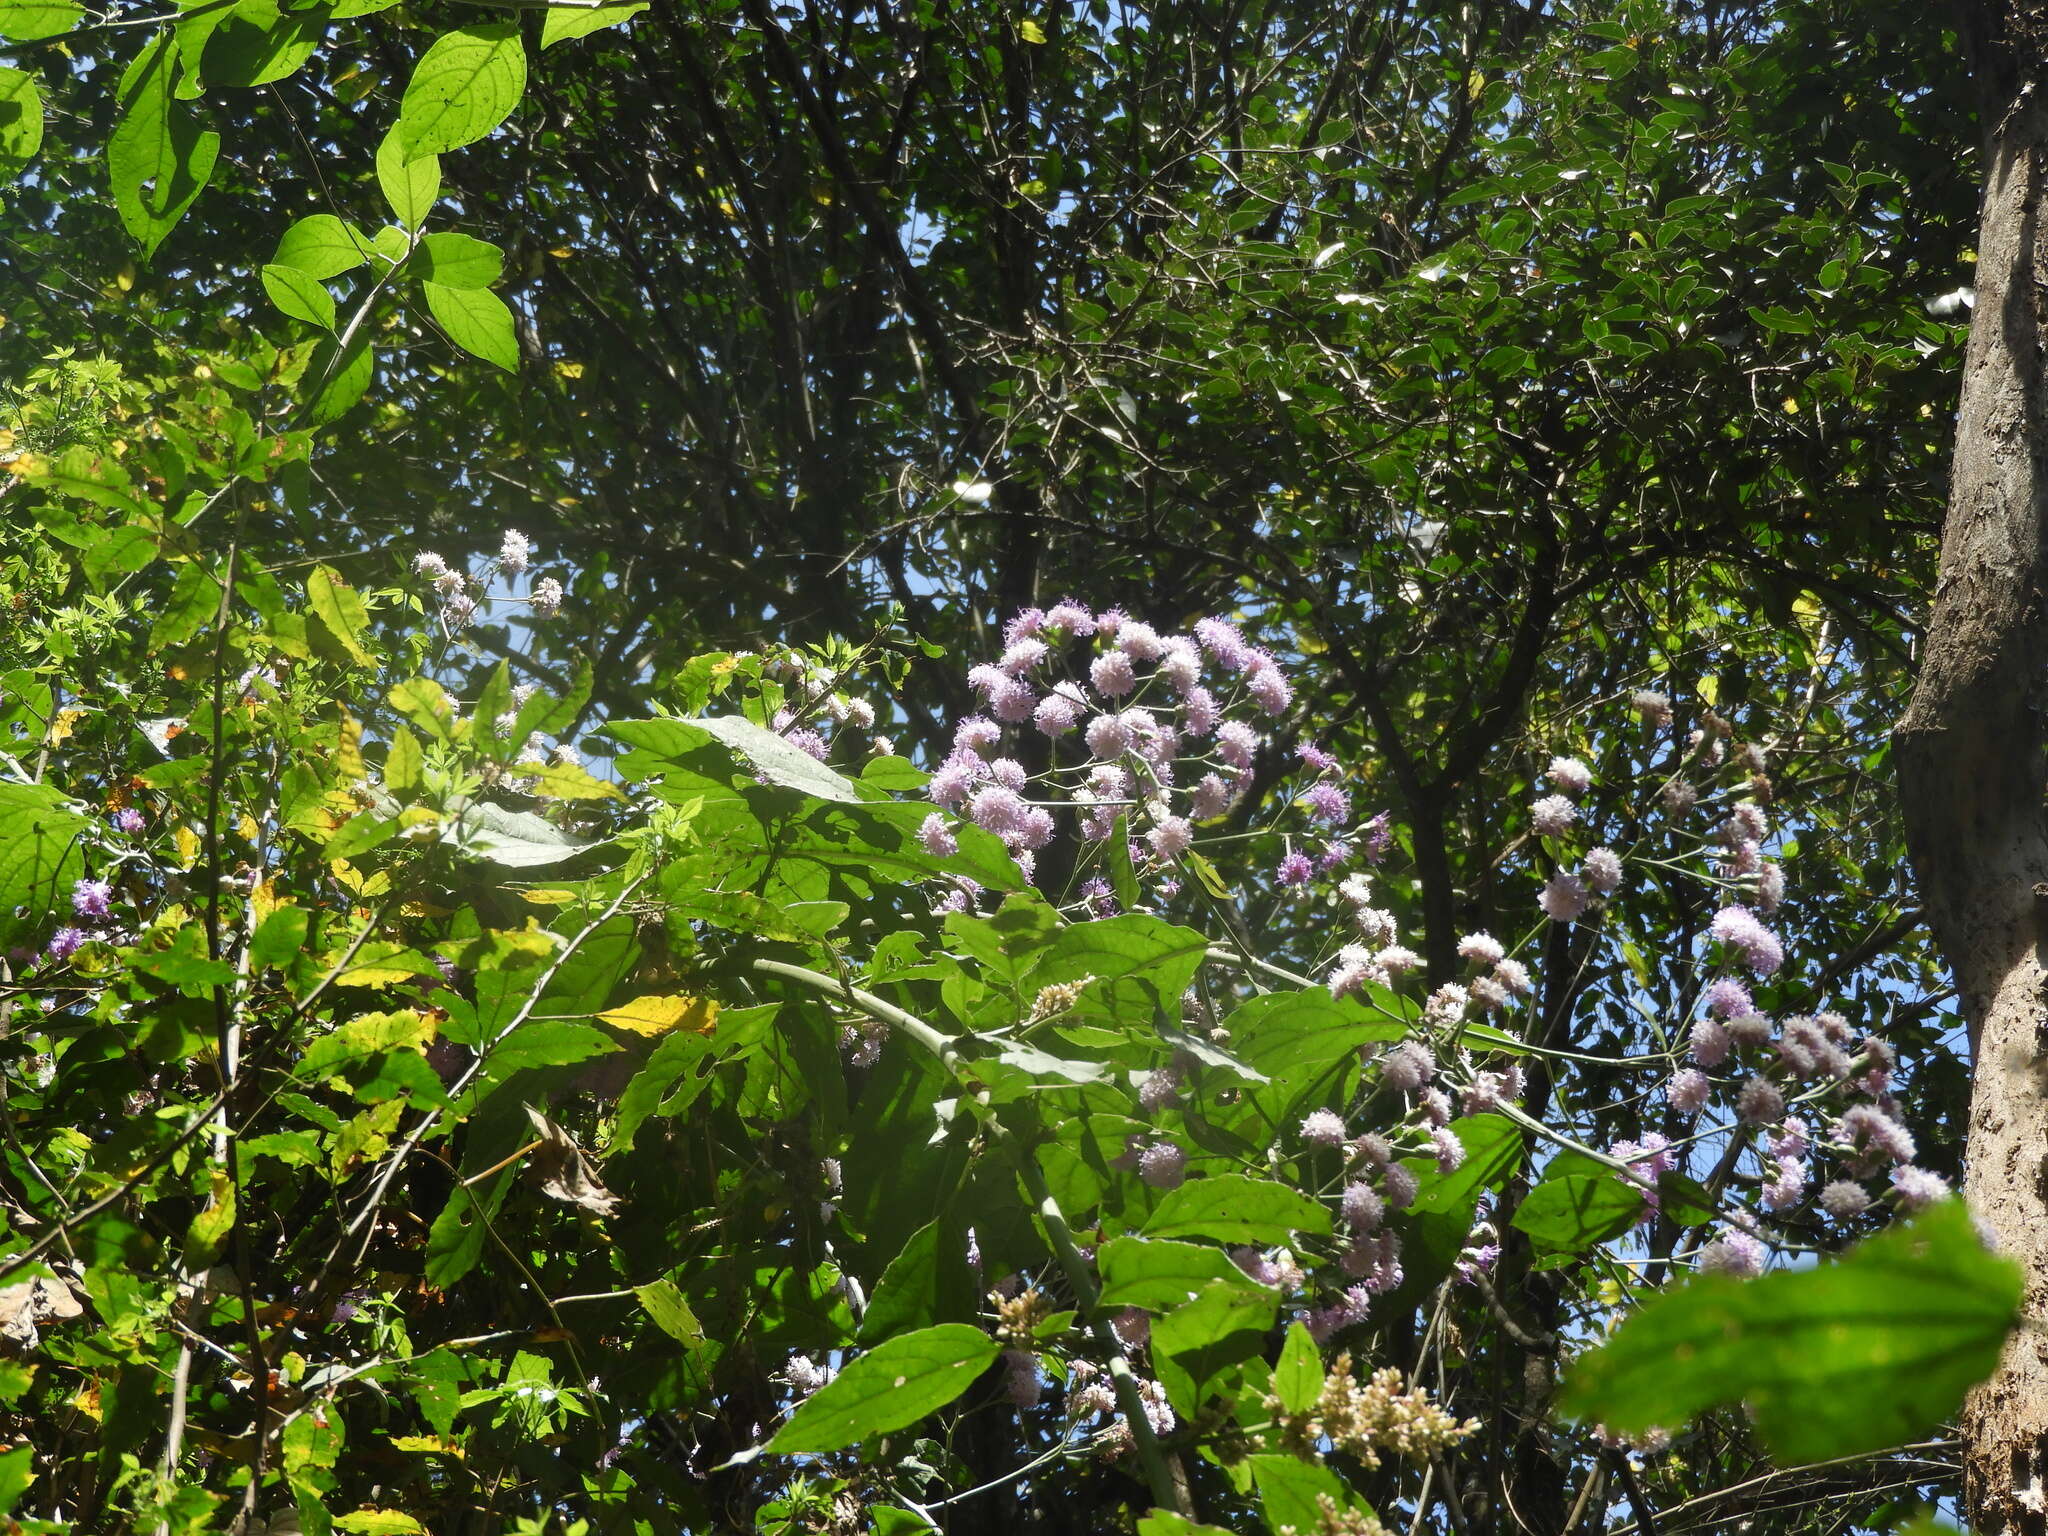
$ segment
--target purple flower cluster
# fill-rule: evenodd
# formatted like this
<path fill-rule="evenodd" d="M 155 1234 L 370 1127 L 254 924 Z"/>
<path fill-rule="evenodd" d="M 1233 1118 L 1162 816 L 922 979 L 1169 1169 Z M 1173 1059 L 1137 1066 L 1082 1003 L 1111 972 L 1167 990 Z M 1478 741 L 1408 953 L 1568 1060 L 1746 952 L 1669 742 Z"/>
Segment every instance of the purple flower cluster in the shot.
<path fill-rule="evenodd" d="M 933 773 L 925 793 L 940 810 L 924 824 L 923 840 L 934 852 L 955 846 L 951 813 L 997 835 L 1030 875 L 1036 853 L 1055 836 L 1065 815 L 1084 842 L 1101 843 L 1125 826 L 1134 865 L 1159 895 L 1178 888 L 1177 866 L 1195 846 L 1199 824 L 1227 814 L 1245 794 L 1262 741 L 1257 722 L 1286 713 L 1294 690 L 1280 662 L 1223 618 L 1203 618 L 1186 634 L 1166 634 L 1117 608 L 1097 613 L 1071 600 L 1018 613 L 1004 628 L 1002 654 L 966 673 L 981 712 L 958 723 L 950 752 Z M 1300 755 L 1316 777 L 1296 799 L 1316 846 L 1289 850 L 1274 873 L 1279 885 L 1298 888 L 1352 857 L 1342 836 L 1354 813 L 1335 759 L 1311 744 Z M 1384 850 L 1389 834 L 1383 817 L 1361 829 L 1368 858 Z M 1113 910 L 1113 895 L 1092 880 L 1081 889 L 1087 911 Z M 1026 758 L 1049 765 L 1032 774 L 1021 765 Z"/>
<path fill-rule="evenodd" d="M 457 569 L 435 551 L 421 550 L 412 558 L 412 572 L 430 582 L 441 603 L 439 618 L 444 634 L 451 636 L 469 627 L 476 619 L 480 608 L 479 597 L 489 589 L 490 580 Z M 509 528 L 503 531 L 498 557 L 485 563 L 485 572 L 510 577 L 528 573 L 533 559 L 533 544 L 523 532 Z M 559 612 L 565 593 L 561 582 L 550 575 L 534 580 L 527 600 L 535 618 L 551 619 Z"/>

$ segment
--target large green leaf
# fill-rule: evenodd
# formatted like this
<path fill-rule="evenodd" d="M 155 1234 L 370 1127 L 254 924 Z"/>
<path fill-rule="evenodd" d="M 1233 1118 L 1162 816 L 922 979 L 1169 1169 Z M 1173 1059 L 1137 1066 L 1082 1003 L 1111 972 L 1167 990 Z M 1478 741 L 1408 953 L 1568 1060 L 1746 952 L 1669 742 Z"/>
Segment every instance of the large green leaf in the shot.
<path fill-rule="evenodd" d="M 1254 997 L 1233 1010 L 1226 1022 L 1235 1055 L 1282 1085 L 1299 1086 L 1366 1044 L 1399 1040 L 1407 1034 L 1407 1026 L 1353 998 L 1335 999 L 1324 987 Z"/>
<path fill-rule="evenodd" d="M 456 847 L 467 855 L 510 868 L 536 868 L 570 860 L 598 844 L 575 839 L 542 818 L 527 812 L 512 811 L 489 802 L 475 802 L 465 807 L 457 817 Z"/>
<path fill-rule="evenodd" d="M 192 107 L 172 99 L 173 46 L 167 34 L 155 38 L 129 66 L 118 91 L 121 115 L 107 143 L 106 160 L 115 203 L 125 229 L 151 255 L 209 181 L 218 156 L 219 135 L 202 129 Z"/>
<path fill-rule="evenodd" d="M 648 7 L 647 0 L 623 0 L 623 3 L 547 7 L 543 21 L 541 46 L 544 51 L 559 42 L 581 37 L 598 30 L 621 24 Z"/>
<path fill-rule="evenodd" d="M 960 1223 L 942 1216 L 917 1230 L 887 1266 L 873 1288 L 857 1337 L 862 1345 L 875 1344 L 890 1337 L 944 1322 L 962 1322 L 975 1316 L 981 1303 L 980 1289 L 968 1263 L 965 1237 Z"/>
<path fill-rule="evenodd" d="M 438 157 L 430 154 L 409 157 L 395 128 L 380 143 L 376 159 L 376 172 L 380 188 L 396 220 L 406 228 L 418 230 L 438 199 L 441 177 Z"/>
<path fill-rule="evenodd" d="M 1210 1283 L 1193 1299 L 1156 1320 L 1151 1331 L 1151 1349 L 1155 1370 L 1172 1406 L 1183 1415 L 1193 1416 L 1210 1390 L 1230 1367 L 1251 1359 L 1261 1352 L 1267 1332 L 1272 1328 L 1279 1303 L 1278 1293 L 1263 1287 L 1247 1288 L 1226 1280 Z"/>
<path fill-rule="evenodd" d="M 1753 1280 L 1704 1276 L 1646 1302 L 1608 1341 L 1579 1360 L 1567 1375 L 1563 1402 L 1569 1412 L 1625 1435 L 1680 1425 L 1706 1408 L 1748 1402 L 1757 1430 L 1774 1457 L 1789 1465 L 1863 1453 L 1911 1441 L 1936 1429 L 1957 1410 L 1967 1389 L 1990 1373 L 2019 1311 L 2022 1279 L 2015 1263 L 1986 1251 L 1961 1201 L 1948 1201 L 1857 1246 L 1845 1257 L 1808 1270 L 1775 1272 Z"/>
<path fill-rule="evenodd" d="M 1573 1171 L 1547 1177 L 1533 1188 L 1514 1214 L 1512 1226 L 1528 1234 L 1539 1249 L 1554 1251 L 1582 1251 L 1630 1229 L 1643 1214 L 1645 1190 L 1610 1171 Z"/>
<path fill-rule="evenodd" d="M 276 0 L 241 0 L 209 36 L 203 51 L 203 72 L 207 85 L 251 87 L 272 83 L 296 72 L 317 50 L 327 27 L 330 12 L 324 4 L 282 13 Z"/>
<path fill-rule="evenodd" d="M 1261 1288 L 1218 1247 L 1164 1239 L 1123 1236 L 1104 1242 L 1098 1249 L 1098 1264 L 1104 1281 L 1099 1302 L 1108 1307 L 1133 1306 L 1161 1312 L 1184 1304 L 1214 1282 L 1234 1283 L 1253 1290 Z"/>
<path fill-rule="evenodd" d="M 329 566 L 317 566 L 308 577 L 306 587 L 309 606 L 327 630 L 355 662 L 364 666 L 375 666 L 376 658 L 367 647 L 369 622 L 367 609 L 359 593 Z"/>
<path fill-rule="evenodd" d="M 272 260 L 274 265 L 293 268 L 314 279 L 330 279 L 363 264 L 368 247 L 363 237 L 337 216 L 322 213 L 301 218 L 289 227 L 280 239 Z"/>
<path fill-rule="evenodd" d="M 689 720 L 666 719 L 619 722 L 611 731 L 629 743 L 675 760 L 714 740 L 749 764 L 762 779 L 828 801 L 858 803 L 864 800 L 852 781 L 818 761 L 776 733 L 738 716 L 707 716 Z"/>
<path fill-rule="evenodd" d="M 1148 1237 L 1202 1236 L 1229 1243 L 1268 1245 L 1288 1242 L 1295 1232 L 1322 1236 L 1333 1229 L 1329 1209 L 1288 1185 L 1239 1174 L 1220 1174 L 1189 1181 L 1163 1197 L 1143 1229 Z"/>
<path fill-rule="evenodd" d="M 322 283 L 306 273 L 293 267 L 268 263 L 260 269 L 260 278 L 267 294 L 279 310 L 288 316 L 330 331 L 336 326 L 336 310 L 333 297 Z"/>
<path fill-rule="evenodd" d="M 1273 1375 L 1273 1390 L 1285 1411 L 1292 1414 L 1304 1413 L 1316 1404 L 1324 1389 L 1326 1377 L 1319 1350 L 1304 1324 L 1298 1321 L 1291 1325 Z"/>
<path fill-rule="evenodd" d="M 30 42 L 60 35 L 71 30 L 83 17 L 82 7 L 59 0 L 0 0 L 0 37 L 19 42 Z"/>
<path fill-rule="evenodd" d="M 42 98 L 35 78 L 26 71 L 0 67 L 0 175 L 12 174 L 33 159 L 40 150 L 44 129 L 44 114 Z"/>
<path fill-rule="evenodd" d="M 502 299 L 484 287 L 456 286 L 434 281 L 423 281 L 421 287 L 430 312 L 451 340 L 467 352 L 508 372 L 517 372 L 518 350 L 512 315 Z"/>
<path fill-rule="evenodd" d="M 528 69 L 515 20 L 470 24 L 438 38 L 421 59 L 403 95 L 396 133 L 407 162 L 462 147 L 484 137 L 506 119 L 524 92 Z"/>
<path fill-rule="evenodd" d="M 307 369 L 306 379 L 315 391 L 307 406 L 307 421 L 313 425 L 323 425 L 337 419 L 359 400 L 372 381 L 376 364 L 366 328 L 357 331 L 344 349 L 334 336 L 323 339 Z"/>
<path fill-rule="evenodd" d="M 1069 926 L 1061 930 L 1026 977 L 1026 985 L 1035 988 L 1093 978 L 1075 1011 L 1081 1015 L 1104 1010 L 1119 1019 L 1144 1018 L 1161 1009 L 1170 1018 L 1178 1018 L 1179 1001 L 1205 956 L 1209 944 L 1203 933 L 1144 914 L 1133 913 Z"/>
<path fill-rule="evenodd" d="M 69 893 L 84 871 L 80 839 L 90 824 L 59 792 L 40 785 L 0 782 L 0 950 L 20 946 L 40 949 L 54 928 L 70 921 Z"/>
<path fill-rule="evenodd" d="M 421 239 L 414 263 L 423 278 L 452 288 L 483 289 L 493 287 L 503 272 L 503 253 L 498 246 L 457 232 L 434 232 Z"/>
<path fill-rule="evenodd" d="M 801 1405 L 765 1448 L 776 1453 L 827 1453 L 914 1423 L 958 1397 L 995 1359 L 999 1346 L 981 1330 L 968 1324 L 941 1324 L 891 1339 L 852 1362 Z"/>

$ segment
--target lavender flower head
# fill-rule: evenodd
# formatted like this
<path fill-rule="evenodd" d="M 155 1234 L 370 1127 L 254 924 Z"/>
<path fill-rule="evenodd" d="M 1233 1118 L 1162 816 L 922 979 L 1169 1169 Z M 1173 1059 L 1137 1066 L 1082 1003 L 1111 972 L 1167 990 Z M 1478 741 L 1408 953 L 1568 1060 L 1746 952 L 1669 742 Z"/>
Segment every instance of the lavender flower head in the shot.
<path fill-rule="evenodd" d="M 1592 785 L 1592 773 L 1584 762 L 1576 758 L 1565 756 L 1551 758 L 1544 776 L 1556 791 L 1575 798 L 1584 794 Z"/>
<path fill-rule="evenodd" d="M 1330 1109 L 1317 1109 L 1302 1119 L 1299 1129 L 1302 1140 L 1309 1145 L 1332 1148 L 1343 1144 L 1347 1134 L 1343 1119 Z"/>
<path fill-rule="evenodd" d="M 1578 876 L 1560 873 L 1550 878 L 1539 896 L 1538 905 L 1546 917 L 1559 922 L 1573 922 L 1585 912 L 1590 904 L 1590 896 L 1583 882 Z"/>

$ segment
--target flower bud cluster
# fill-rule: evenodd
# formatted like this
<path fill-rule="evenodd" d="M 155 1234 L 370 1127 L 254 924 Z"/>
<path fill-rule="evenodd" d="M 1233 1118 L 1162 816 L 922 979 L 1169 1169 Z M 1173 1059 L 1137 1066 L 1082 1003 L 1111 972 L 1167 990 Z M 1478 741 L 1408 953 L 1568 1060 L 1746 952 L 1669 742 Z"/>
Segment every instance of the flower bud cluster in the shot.
<path fill-rule="evenodd" d="M 1425 1387 L 1408 1388 L 1399 1369 L 1383 1367 L 1362 1383 L 1354 1373 L 1351 1354 L 1342 1352 L 1330 1363 L 1318 1401 L 1298 1414 L 1286 1411 L 1277 1396 L 1267 1395 L 1264 1406 L 1274 1415 L 1279 1444 L 1299 1454 L 1310 1454 L 1325 1441 L 1360 1460 L 1369 1469 L 1378 1469 L 1386 1455 L 1419 1462 L 1453 1447 L 1480 1429 L 1477 1419 L 1460 1422 L 1432 1401 Z"/>

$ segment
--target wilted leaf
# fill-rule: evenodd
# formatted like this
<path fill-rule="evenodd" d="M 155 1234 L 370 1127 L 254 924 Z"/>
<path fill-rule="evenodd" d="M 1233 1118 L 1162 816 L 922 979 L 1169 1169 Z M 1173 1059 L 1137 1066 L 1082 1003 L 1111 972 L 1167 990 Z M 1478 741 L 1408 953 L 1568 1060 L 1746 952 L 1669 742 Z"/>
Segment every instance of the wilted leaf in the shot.
<path fill-rule="evenodd" d="M 615 1211 L 619 1199 L 605 1189 L 585 1155 L 565 1130 L 529 1104 L 524 1109 L 540 1140 L 530 1153 L 529 1166 L 537 1173 L 542 1190 L 551 1197 L 603 1216 Z"/>

